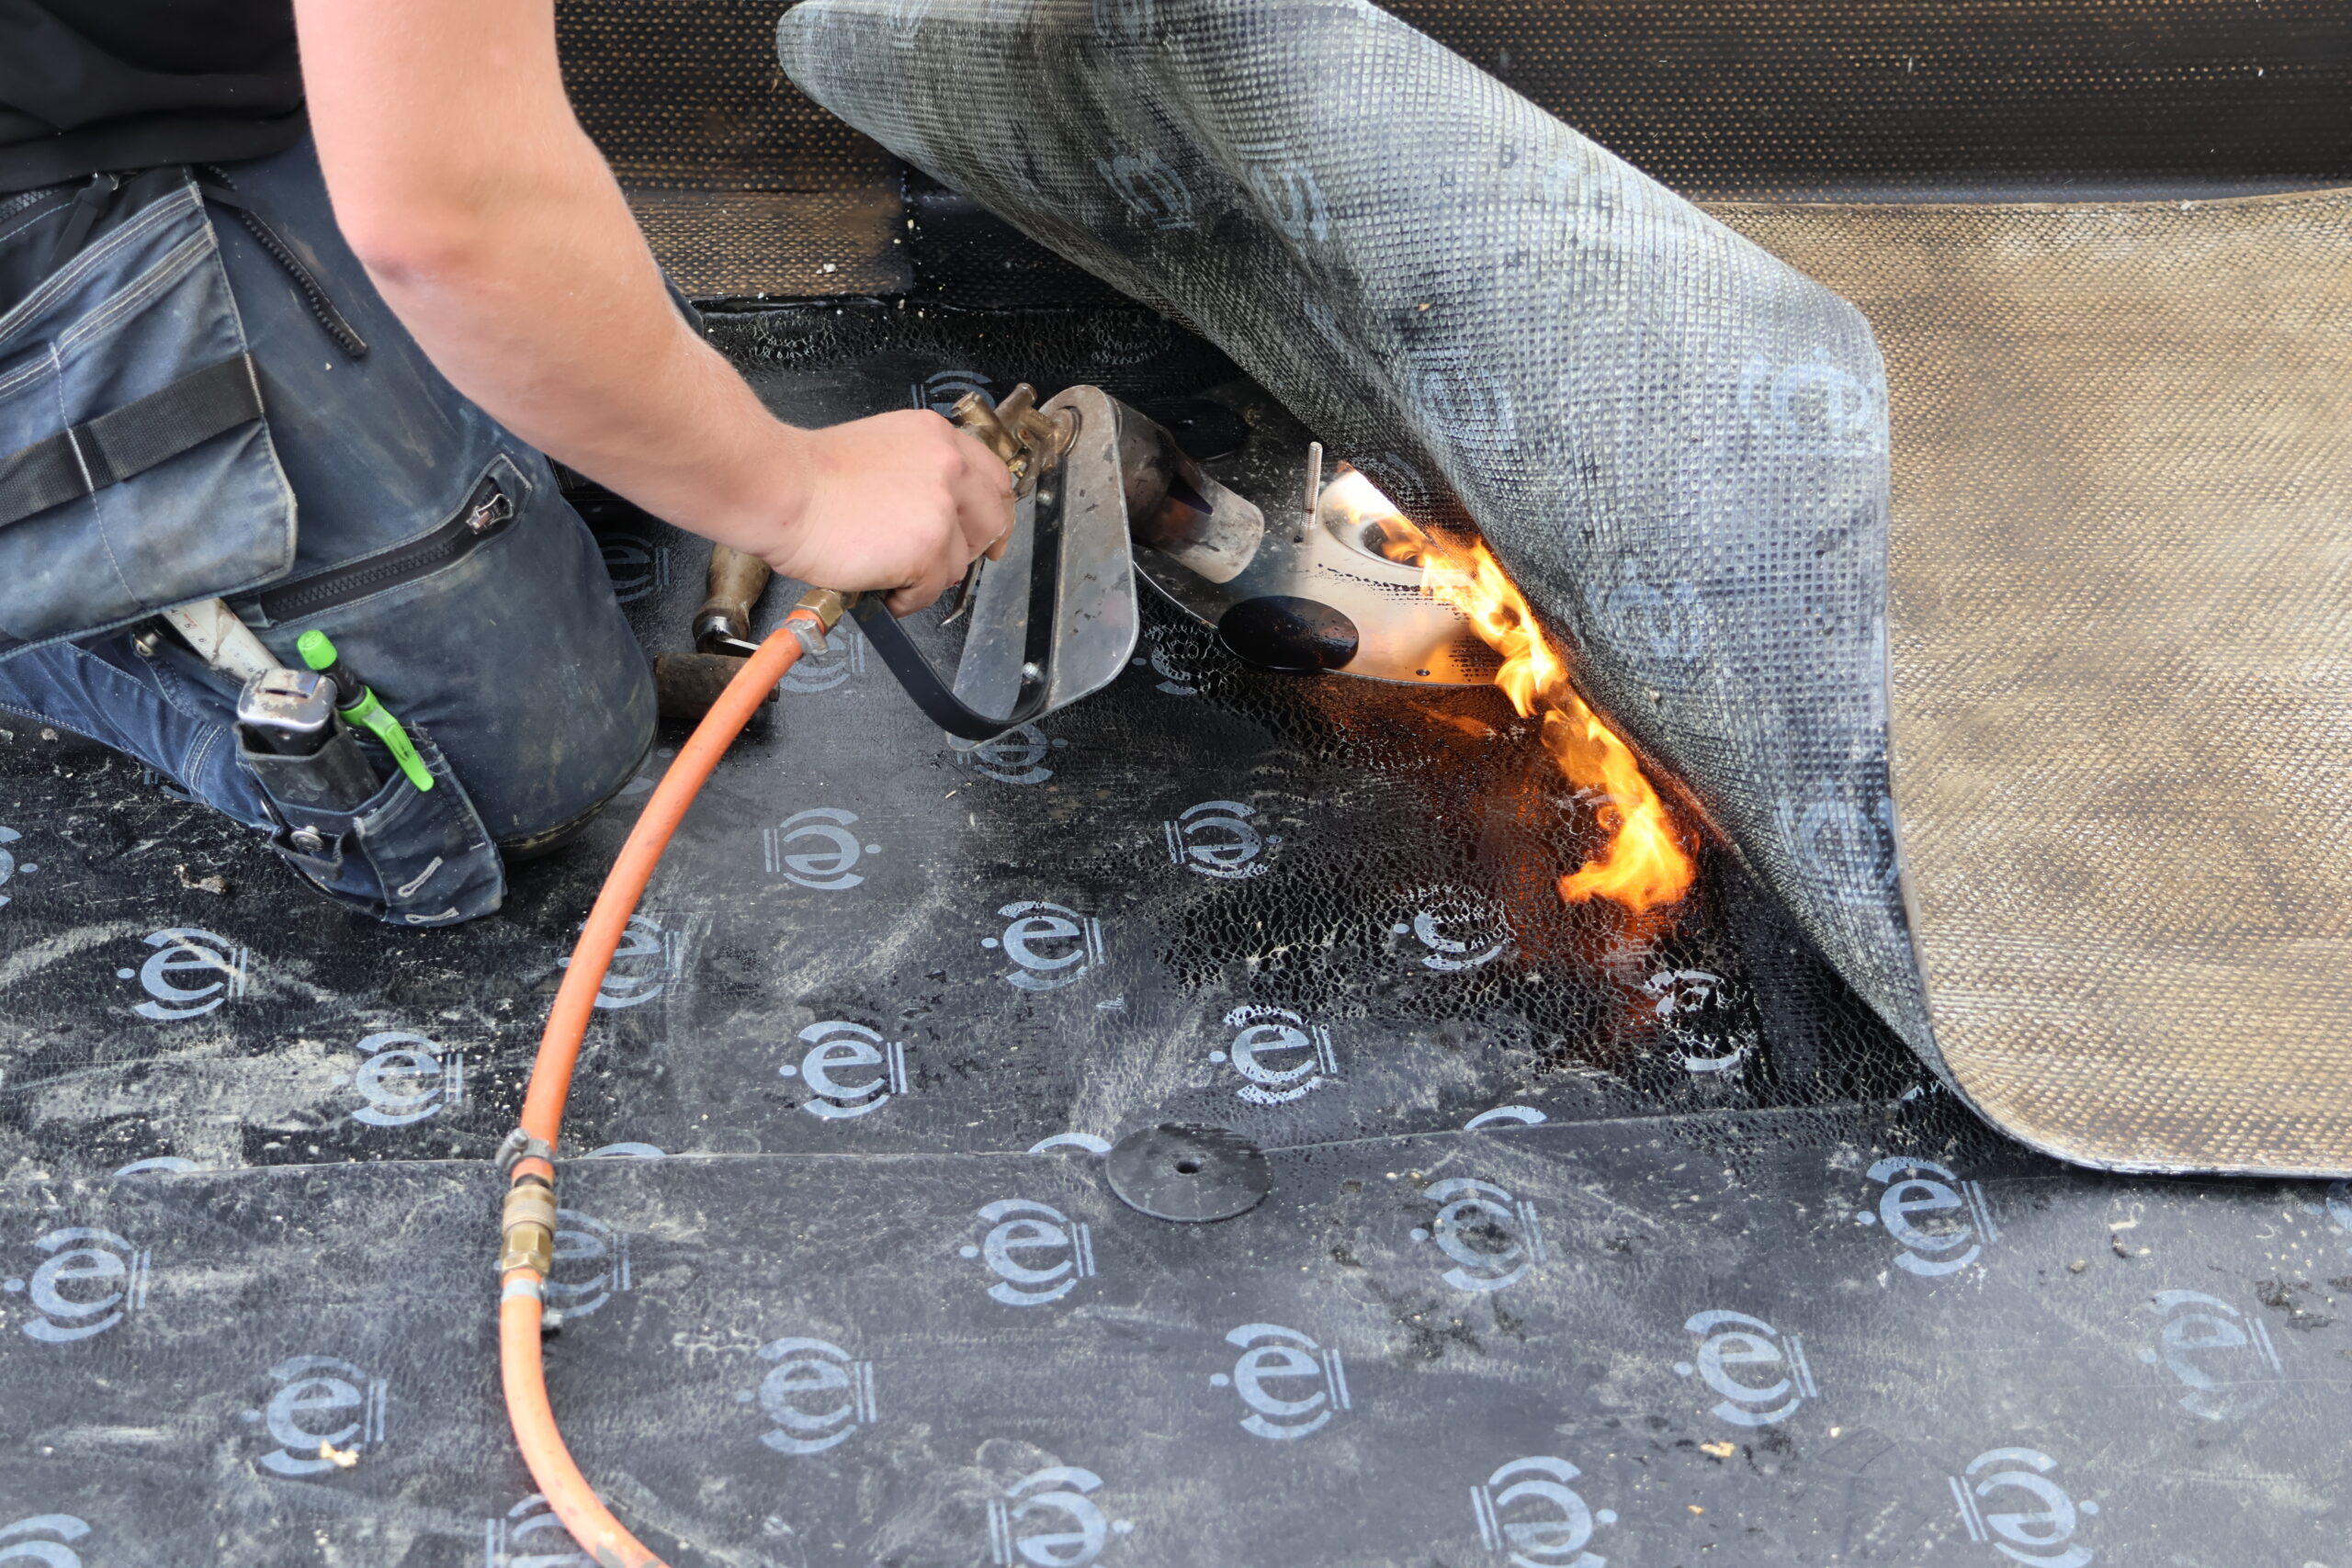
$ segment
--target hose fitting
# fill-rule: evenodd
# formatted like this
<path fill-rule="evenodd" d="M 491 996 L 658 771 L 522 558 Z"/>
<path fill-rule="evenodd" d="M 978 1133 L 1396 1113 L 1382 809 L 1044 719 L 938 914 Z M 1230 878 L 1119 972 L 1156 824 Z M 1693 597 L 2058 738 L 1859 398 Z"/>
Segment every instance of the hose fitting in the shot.
<path fill-rule="evenodd" d="M 858 592 L 816 588 L 803 595 L 786 619 L 786 624 L 805 653 L 812 657 L 821 657 L 826 651 L 826 637 L 861 596 Z"/>
<path fill-rule="evenodd" d="M 506 1191 L 502 1209 L 502 1247 L 497 1269 L 503 1274 L 520 1269 L 529 1269 L 544 1278 L 552 1272 L 554 1234 L 557 1227 L 557 1202 L 553 1188 L 541 1178 L 527 1176 L 518 1179 Z"/>

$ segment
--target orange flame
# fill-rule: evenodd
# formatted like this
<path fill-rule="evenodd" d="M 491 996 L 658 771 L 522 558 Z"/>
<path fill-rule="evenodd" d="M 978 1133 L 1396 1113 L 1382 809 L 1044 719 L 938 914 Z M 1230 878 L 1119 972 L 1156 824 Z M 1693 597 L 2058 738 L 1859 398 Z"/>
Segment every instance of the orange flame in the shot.
<path fill-rule="evenodd" d="M 1481 638 L 1503 659 L 1495 681 L 1522 717 L 1542 712 L 1541 742 L 1582 797 L 1599 796 L 1595 818 L 1611 837 L 1603 855 L 1558 881 L 1560 897 L 1574 904 L 1604 897 L 1635 913 L 1674 903 L 1684 896 L 1695 878 L 1695 864 L 1680 842 L 1670 814 L 1630 749 L 1575 692 L 1564 662 L 1545 639 L 1532 610 L 1482 541 L 1474 543 L 1466 558 L 1430 537 L 1403 516 L 1359 471 L 1342 470 L 1326 495 L 1363 528 L 1365 542 L 1389 559 L 1423 568 L 1422 592 L 1460 610 Z"/>

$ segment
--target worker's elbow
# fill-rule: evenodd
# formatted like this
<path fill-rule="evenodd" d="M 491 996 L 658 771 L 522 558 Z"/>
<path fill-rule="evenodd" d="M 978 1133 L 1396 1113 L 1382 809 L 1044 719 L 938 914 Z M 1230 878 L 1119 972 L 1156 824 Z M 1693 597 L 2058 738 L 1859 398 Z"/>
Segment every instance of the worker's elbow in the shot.
<path fill-rule="evenodd" d="M 485 278 L 497 253 L 491 225 L 463 207 L 438 203 L 365 201 L 337 205 L 337 220 L 346 243 L 379 288 L 392 294 L 420 288 L 439 290 L 468 288 Z"/>

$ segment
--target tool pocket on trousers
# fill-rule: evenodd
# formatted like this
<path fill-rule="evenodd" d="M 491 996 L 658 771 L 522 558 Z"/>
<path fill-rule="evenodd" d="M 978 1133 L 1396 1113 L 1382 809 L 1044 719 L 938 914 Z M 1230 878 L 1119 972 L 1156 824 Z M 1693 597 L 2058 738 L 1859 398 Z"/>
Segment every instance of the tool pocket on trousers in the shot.
<path fill-rule="evenodd" d="M 295 502 L 264 422 L 261 388 L 200 192 L 184 170 L 151 170 L 124 180 L 96 230 L 76 247 L 60 243 L 69 208 L 26 208 L 0 220 L 0 658 L 30 644 L 109 629 L 175 604 L 254 588 L 282 575 L 295 559 Z"/>
<path fill-rule="evenodd" d="M 505 892 L 503 862 L 476 808 L 427 732 L 412 724 L 409 737 L 436 784 L 431 791 L 419 791 L 379 748 L 368 748 L 388 782 L 356 811 L 341 812 L 281 800 L 271 789 L 267 769 L 247 761 L 280 825 L 272 836 L 273 846 L 284 859 L 339 903 L 390 923 L 415 927 L 454 924 L 496 911 Z"/>

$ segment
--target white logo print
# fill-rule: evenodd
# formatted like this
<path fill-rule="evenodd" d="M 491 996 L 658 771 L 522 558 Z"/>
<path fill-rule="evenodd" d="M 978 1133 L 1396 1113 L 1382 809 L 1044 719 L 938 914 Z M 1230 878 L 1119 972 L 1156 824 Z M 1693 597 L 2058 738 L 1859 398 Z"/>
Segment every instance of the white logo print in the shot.
<path fill-rule="evenodd" d="M 1081 978 L 1104 952 L 1100 921 L 1059 904 L 1029 899 L 1002 907 L 996 913 L 1010 921 L 1000 935 L 982 939 L 983 947 L 1001 950 L 1016 967 L 1003 976 L 1009 985 L 1027 991 L 1045 991 L 1063 987 Z"/>
<path fill-rule="evenodd" d="M 634 1286 L 628 1235 L 582 1211 L 559 1208 L 553 1243 L 553 1275 L 545 1284 L 545 1299 L 570 1317 L 582 1317 L 594 1313 L 616 1294 L 629 1292 Z"/>
<path fill-rule="evenodd" d="M 366 1058 L 353 1075 L 353 1086 L 366 1103 L 352 1114 L 354 1120 L 370 1125 L 390 1127 L 410 1125 L 434 1116 L 445 1107 L 461 1107 L 467 1102 L 462 1053 L 453 1048 L 446 1052 L 424 1036 L 400 1032 L 384 1032 L 363 1037 L 355 1046 Z"/>
<path fill-rule="evenodd" d="M 779 683 L 784 689 L 799 694 L 812 694 L 831 689 L 864 673 L 865 666 L 865 641 L 854 629 L 855 622 L 846 617 L 826 637 L 822 654 L 803 654 Z"/>
<path fill-rule="evenodd" d="M 1478 895 L 1448 889 L 1434 895 L 1408 919 L 1393 923 L 1389 930 L 1396 936 L 1409 936 L 1419 947 L 1418 961 L 1423 967 L 1442 972 L 1462 972 L 1480 967 L 1502 954 L 1510 942 L 1509 931 L 1498 910 Z"/>
<path fill-rule="evenodd" d="M 1329 205 L 1310 167 L 1275 148 L 1245 146 L 1238 149 L 1246 168 L 1250 186 L 1276 227 L 1293 242 L 1323 241 L 1328 237 L 1329 223 Z"/>
<path fill-rule="evenodd" d="M 1073 1222 L 1051 1206 L 1029 1201 L 1010 1199 L 992 1201 L 978 1211 L 978 1216 L 992 1226 L 980 1244 L 961 1246 L 958 1255 L 967 1259 L 982 1258 L 1000 1282 L 989 1287 L 989 1296 L 1005 1305 L 1022 1307 L 1051 1303 L 1069 1293 L 1079 1281 L 1096 1273 L 1090 1225 Z M 1033 1257 L 1043 1268 L 1018 1260 L 1016 1255 Z"/>
<path fill-rule="evenodd" d="M 949 369 L 937 372 L 910 386 L 912 406 L 917 409 L 927 409 L 944 414 L 951 413 L 955 404 L 967 394 L 978 393 L 993 404 L 992 380 L 976 370 Z"/>
<path fill-rule="evenodd" d="M 1151 646 L 1132 659 L 1131 663 L 1137 667 L 1148 666 L 1151 673 L 1157 677 L 1157 689 L 1166 694 L 1186 697 L 1199 695 L 1196 675 L 1175 662 L 1174 658 L 1162 644 L 1164 631 L 1157 626 L 1147 629 L 1146 636 Z"/>
<path fill-rule="evenodd" d="M 1238 1099 L 1256 1105 L 1276 1105 L 1296 1100 L 1337 1073 L 1336 1055 L 1328 1029 L 1287 1010 L 1246 1005 L 1227 1014 L 1225 1023 L 1238 1030 L 1229 1050 L 1210 1053 L 1212 1063 L 1228 1063 L 1245 1081 L 1237 1092 Z"/>
<path fill-rule="evenodd" d="M 1738 1068 L 1755 1043 L 1747 1031 L 1727 1032 L 1729 1011 L 1724 978 L 1707 971 L 1687 969 L 1657 971 L 1644 983 L 1643 991 L 1666 1033 L 1684 1047 L 1681 1063 L 1690 1074 L 1724 1073 Z"/>
<path fill-rule="evenodd" d="M 2352 1180 L 2338 1180 L 2326 1187 L 2320 1208 L 2339 1231 L 2352 1235 Z"/>
<path fill-rule="evenodd" d="M 2097 1501 L 2075 1502 L 2049 1474 L 2057 1461 L 2036 1450 L 2005 1448 L 1986 1451 L 1969 1463 L 1962 1476 L 1949 1476 L 1948 1483 L 1971 1540 L 1994 1545 L 2004 1555 L 2036 1568 L 2081 1568 L 2094 1558 L 2093 1550 L 2072 1541 L 2082 1517 L 2099 1513 Z M 1988 1506 L 1999 1493 L 2024 1493 L 2026 1506 L 2018 1511 L 1995 1511 Z M 1972 1486 L 1968 1479 L 1990 1471 Z M 2004 1499 L 2009 1508 L 2017 1508 L 2018 1500 Z"/>
<path fill-rule="evenodd" d="M 1140 154 L 1118 154 L 1107 160 L 1095 160 L 1097 171 L 1137 222 L 1158 230 L 1191 229 L 1193 221 L 1191 194 L 1179 175 L 1158 152 L 1148 151 Z"/>
<path fill-rule="evenodd" d="M 0 1563 L 15 1562 L 41 1564 L 41 1568 L 81 1568 L 83 1558 L 69 1543 L 82 1540 L 91 1533 L 93 1528 L 77 1517 L 67 1515 L 44 1515 L 24 1517 L 0 1529 Z"/>
<path fill-rule="evenodd" d="M 1268 868 L 1260 858 L 1264 850 L 1280 845 L 1280 835 L 1261 835 L 1250 819 L 1255 815 L 1253 808 L 1243 803 L 1215 799 L 1188 807 L 1179 818 L 1163 822 L 1163 833 L 1170 863 L 1205 875 L 1222 879 L 1242 879 L 1259 874 Z"/>
<path fill-rule="evenodd" d="M 651 914 L 631 915 L 594 1004 L 596 1010 L 610 1010 L 637 1007 L 661 997 L 683 969 L 687 943 L 684 931 L 665 931 Z M 569 967 L 571 958 L 568 953 L 558 960 L 559 967 Z"/>
<path fill-rule="evenodd" d="M 1108 1520 L 1090 1496 L 1103 1484 L 1097 1474 L 1077 1467 L 1056 1466 L 1037 1471 L 1008 1488 L 1003 1497 L 988 1503 L 990 1562 L 1003 1568 L 1024 1562 L 1035 1568 L 1087 1568 L 1100 1558 L 1111 1534 L 1126 1535 L 1135 1528 L 1129 1519 Z"/>
<path fill-rule="evenodd" d="M 1762 356 L 1752 359 L 1744 369 L 1738 387 L 1738 404 L 1747 418 L 1802 450 L 1830 451 L 1868 443 L 1882 428 L 1883 413 L 1875 389 L 1860 377 L 1833 363 L 1827 346 L 1816 346 L 1808 360 L 1777 367 Z"/>
<path fill-rule="evenodd" d="M 1692 1360 L 1676 1363 L 1673 1370 L 1679 1377 L 1697 1376 L 1704 1386 L 1722 1397 L 1710 1413 L 1725 1421 L 1741 1427 L 1762 1427 L 1781 1423 L 1795 1412 L 1806 1398 L 1817 1397 L 1817 1390 L 1800 1336 L 1782 1336 L 1763 1319 L 1727 1310 L 1711 1310 L 1695 1314 L 1684 1324 L 1685 1331 L 1702 1337 Z M 1762 1368 L 1770 1382 L 1751 1382 L 1732 1370 L 1736 1367 Z"/>
<path fill-rule="evenodd" d="M 277 1447 L 261 1457 L 260 1464 L 279 1475 L 314 1475 L 338 1467 L 334 1460 L 321 1452 L 322 1446 L 353 1451 L 383 1443 L 388 1386 L 346 1360 L 326 1356 L 299 1356 L 277 1364 L 268 1373 L 279 1385 L 263 1409 L 243 1412 L 245 1422 L 261 1424 Z"/>
<path fill-rule="evenodd" d="M 763 831 L 766 870 L 803 887 L 827 891 L 845 890 L 861 885 L 866 878 L 853 870 L 863 854 L 880 853 L 880 845 L 864 842 L 849 829 L 860 820 L 856 815 L 842 808 L 819 807 L 797 812 L 778 826 Z"/>
<path fill-rule="evenodd" d="M 1416 1242 L 1432 1241 L 1453 1264 L 1442 1277 L 1457 1291 L 1484 1292 L 1506 1288 L 1521 1280 L 1545 1257 L 1538 1213 L 1532 1201 L 1518 1200 L 1498 1184 L 1458 1177 L 1430 1184 L 1423 1195 L 1442 1205 L 1430 1227 L 1415 1227 L 1410 1235 Z"/>
<path fill-rule="evenodd" d="M 1483 1484 L 1471 1487 L 1473 1506 L 1482 1545 L 1521 1568 L 1604 1568 L 1607 1558 L 1587 1550 L 1597 1527 L 1614 1524 L 1617 1517 L 1612 1509 L 1592 1510 L 1568 1483 L 1580 1476 L 1576 1465 L 1551 1456 L 1532 1456 L 1508 1462 L 1495 1471 Z"/>
<path fill-rule="evenodd" d="M 107 1330 L 146 1303 L 153 1256 L 111 1230 L 75 1226 L 53 1230 L 35 1239 L 32 1246 L 46 1256 L 28 1278 L 12 1276 L 4 1282 L 7 1293 L 24 1293 L 34 1316 L 21 1326 L 25 1335 L 43 1343 L 57 1344 L 87 1339 Z"/>
<path fill-rule="evenodd" d="M 601 556 L 618 603 L 630 604 L 666 585 L 669 580 L 669 550 L 633 534 L 614 533 L 599 536 Z"/>
<path fill-rule="evenodd" d="M 133 1005 L 134 1013 L 154 1021 L 182 1020 L 201 1016 L 244 994 L 247 977 L 248 950 L 216 933 L 198 928 L 170 928 L 149 934 L 143 943 L 157 950 L 138 968 L 119 968 L 118 979 L 136 978 L 152 999 Z M 181 985 L 173 976 L 192 974 L 203 976 L 198 985 Z"/>
<path fill-rule="evenodd" d="M 921 29 L 929 9 L 929 0 L 887 0 L 886 14 L 892 47 L 899 49 L 912 49 L 918 41 Z"/>
<path fill-rule="evenodd" d="M 2162 1365 L 2188 1390 L 2177 1403 L 2199 1417 L 2217 1421 L 2245 1416 L 2267 1404 L 2276 1394 L 2283 1366 L 2265 1324 L 2216 1297 L 2193 1291 L 2171 1290 L 2156 1293 L 2147 1307 L 2163 1321 L 2156 1346 L 2138 1352 L 2143 1363 Z"/>
<path fill-rule="evenodd" d="M 1894 807 L 1890 796 L 1878 795 L 1865 806 L 1846 797 L 1835 785 L 1825 781 L 1816 787 L 1810 800 L 1781 800 L 1774 805 L 1775 818 L 1784 837 L 1796 846 L 1809 870 L 1819 879 L 1826 891 L 1840 902 L 1858 907 L 1875 907 L 1896 886 L 1898 869 L 1895 852 Z"/>
<path fill-rule="evenodd" d="M 1110 43 L 1144 41 L 1149 38 L 1155 22 L 1155 0 L 1092 0 L 1091 11 L 1094 28 L 1099 38 Z"/>
<path fill-rule="evenodd" d="M 1053 777 L 1053 769 L 1046 764 L 1051 750 L 1068 747 L 1067 739 L 1047 738 L 1033 724 L 1024 724 L 956 755 L 986 777 L 1009 784 L 1028 785 L 1044 783 Z"/>
<path fill-rule="evenodd" d="M 579 1550 L 542 1495 L 535 1493 L 519 1501 L 503 1517 L 486 1520 L 484 1568 L 595 1568 L 590 1558 Z"/>
<path fill-rule="evenodd" d="M 811 1337 L 785 1337 L 759 1348 L 758 1356 L 775 1364 L 763 1378 L 756 1389 L 737 1394 L 741 1403 L 757 1402 L 761 1409 L 776 1425 L 759 1439 L 775 1451 L 794 1456 L 823 1452 L 846 1440 L 859 1427 L 873 1425 L 876 1418 L 873 1362 L 854 1359 L 836 1344 Z"/>
<path fill-rule="evenodd" d="M 1892 1156 L 1874 1163 L 1868 1170 L 1870 1179 L 1885 1185 L 1875 1209 L 1857 1211 L 1854 1218 L 1860 1225 L 1881 1224 L 1900 1248 L 1894 1261 L 1907 1272 L 1923 1277 L 1950 1276 L 1975 1262 L 1997 1235 L 1982 1186 L 1977 1182 L 1960 1179 L 1952 1170 L 1934 1161 Z"/>
<path fill-rule="evenodd" d="M 1692 581 L 1676 578 L 1662 587 L 1645 580 L 1632 557 L 1621 560 L 1620 581 L 1611 587 L 1596 581 L 1587 587 L 1586 597 L 1597 618 L 1614 626 L 1621 637 L 1634 649 L 1645 649 L 1651 660 L 1662 664 L 1688 664 L 1701 657 L 1705 646 L 1706 613 Z"/>
<path fill-rule="evenodd" d="M 1250 1412 L 1238 1424 L 1254 1436 L 1273 1441 L 1303 1438 L 1323 1428 L 1336 1414 L 1351 1408 L 1341 1353 L 1335 1348 L 1320 1348 L 1309 1335 L 1270 1324 L 1249 1324 L 1231 1331 L 1225 1339 L 1243 1351 L 1229 1373 L 1216 1372 L 1209 1380 L 1214 1387 L 1232 1387 Z M 1267 1386 L 1279 1381 L 1305 1393 L 1304 1398 L 1282 1398 Z M 1304 1380 L 1314 1380 L 1312 1388 L 1301 1388 Z"/>
<path fill-rule="evenodd" d="M 0 825 L 0 886 L 7 884 L 12 878 L 31 875 L 40 869 L 37 863 L 18 861 L 7 846 L 20 840 L 22 836 L 17 830 Z M 7 895 L 0 894 L 0 908 L 11 901 Z"/>
<path fill-rule="evenodd" d="M 797 1065 L 784 1064 L 777 1070 L 783 1077 L 798 1077 L 814 1097 L 801 1106 L 810 1115 L 828 1120 L 856 1118 L 880 1109 L 895 1095 L 908 1092 L 904 1043 L 888 1040 L 866 1026 L 844 1020 L 814 1023 L 800 1031 L 797 1037 L 810 1045 Z M 847 1083 L 833 1076 L 837 1069 L 880 1067 L 881 1071 Z"/>
<path fill-rule="evenodd" d="M 1447 432 L 1453 444 L 1462 451 L 1502 456 L 1510 452 L 1516 443 L 1516 422 L 1512 401 L 1503 381 L 1491 371 L 1456 349 L 1441 349 L 1423 354 L 1413 372 L 1411 391 L 1428 425 Z"/>

